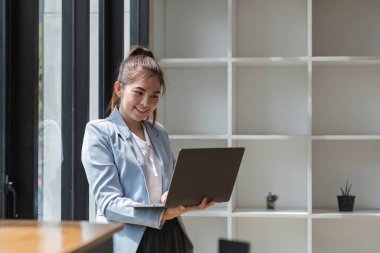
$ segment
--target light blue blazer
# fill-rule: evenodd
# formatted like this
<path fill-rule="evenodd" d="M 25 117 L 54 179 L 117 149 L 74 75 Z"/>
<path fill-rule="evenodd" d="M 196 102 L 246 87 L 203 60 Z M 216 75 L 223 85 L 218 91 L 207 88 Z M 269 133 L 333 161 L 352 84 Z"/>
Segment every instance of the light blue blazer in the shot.
<path fill-rule="evenodd" d="M 90 187 L 98 209 L 97 222 L 116 222 L 125 224 L 124 229 L 114 235 L 114 252 L 123 252 L 128 253 L 136 251 L 146 227 L 160 228 L 160 218 L 164 210 L 163 208 L 135 208 L 130 205 L 138 202 L 148 204 L 150 199 L 147 184 L 145 179 L 147 174 L 143 156 L 129 129 L 120 114 L 116 106 L 110 116 L 106 118 L 89 122 L 86 127 L 82 149 L 82 160 Z M 167 192 L 175 163 L 171 150 L 168 136 L 163 126 L 157 123 L 153 126 L 148 122 L 143 121 L 152 145 L 160 161 L 162 170 L 162 192 Z M 188 239 L 188 243 L 192 246 L 181 219 L 177 218 Z"/>

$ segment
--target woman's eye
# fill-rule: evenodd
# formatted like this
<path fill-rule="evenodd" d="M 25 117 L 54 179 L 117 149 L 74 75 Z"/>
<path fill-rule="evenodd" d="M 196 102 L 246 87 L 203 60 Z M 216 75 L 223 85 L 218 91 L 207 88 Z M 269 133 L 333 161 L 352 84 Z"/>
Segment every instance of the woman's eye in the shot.
<path fill-rule="evenodd" d="M 152 95 L 151 98 L 154 99 L 159 99 L 159 96 L 157 95 Z"/>
<path fill-rule="evenodd" d="M 139 91 L 134 91 L 135 94 L 139 95 L 143 95 L 143 92 Z"/>

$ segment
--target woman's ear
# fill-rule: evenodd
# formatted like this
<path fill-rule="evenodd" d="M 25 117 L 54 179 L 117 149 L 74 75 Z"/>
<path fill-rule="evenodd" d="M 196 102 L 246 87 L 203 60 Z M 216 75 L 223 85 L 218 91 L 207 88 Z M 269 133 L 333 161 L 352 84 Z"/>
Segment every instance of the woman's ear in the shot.
<path fill-rule="evenodd" d="M 120 82 L 118 81 L 117 80 L 114 84 L 114 90 L 115 94 L 119 97 L 121 96 L 122 88 L 122 86 Z"/>

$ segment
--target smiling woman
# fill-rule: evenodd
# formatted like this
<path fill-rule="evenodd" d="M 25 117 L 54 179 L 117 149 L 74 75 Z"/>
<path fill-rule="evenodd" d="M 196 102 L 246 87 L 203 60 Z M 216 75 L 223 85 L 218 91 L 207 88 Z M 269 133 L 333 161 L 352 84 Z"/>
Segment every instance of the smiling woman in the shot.
<path fill-rule="evenodd" d="M 101 120 L 92 121 L 87 124 L 82 149 L 82 160 L 86 173 L 98 210 L 97 221 L 107 222 L 111 221 L 125 224 L 124 229 L 114 237 L 115 252 L 164 253 L 184 253 L 193 252 L 193 247 L 183 224 L 180 216 L 186 212 L 208 208 L 213 202 L 206 204 L 206 198 L 199 205 L 164 208 L 155 207 L 142 209 L 133 206 L 137 204 L 154 204 L 165 203 L 170 179 L 174 169 L 174 161 L 167 132 L 163 126 L 156 122 L 159 100 L 165 92 L 165 84 L 162 70 L 152 53 L 149 49 L 138 46 L 131 50 L 129 55 L 120 66 L 118 78 L 114 85 L 113 93 L 109 108 L 112 112 L 109 117 Z"/>

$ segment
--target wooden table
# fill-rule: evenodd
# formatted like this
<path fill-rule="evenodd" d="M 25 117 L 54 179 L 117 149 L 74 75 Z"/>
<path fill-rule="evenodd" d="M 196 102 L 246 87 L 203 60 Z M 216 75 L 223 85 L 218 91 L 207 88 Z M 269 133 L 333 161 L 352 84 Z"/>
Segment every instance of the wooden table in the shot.
<path fill-rule="evenodd" d="M 45 222 L 33 220 L 0 220 L 0 253 L 48 252 L 50 253 L 61 252 L 112 252 L 112 235 L 123 228 L 123 225 L 115 223 L 109 224 L 99 224 L 82 221 L 74 222 Z"/>

